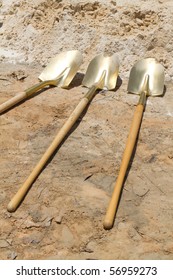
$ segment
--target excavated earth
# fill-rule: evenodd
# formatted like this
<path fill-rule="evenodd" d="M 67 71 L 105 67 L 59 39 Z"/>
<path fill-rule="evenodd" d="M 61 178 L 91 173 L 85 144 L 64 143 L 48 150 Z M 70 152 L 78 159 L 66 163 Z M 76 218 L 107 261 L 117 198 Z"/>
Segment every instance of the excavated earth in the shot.
<path fill-rule="evenodd" d="M 41 91 L 12 109 L 0 115 L 0 259 L 173 259 L 173 253 L 173 142 L 173 20 L 172 16 L 173 2 L 160 0 L 133 1 L 129 0 L 106 1 L 68 0 L 60 1 L 46 0 L 24 1 L 5 0 L 0 2 L 0 104 L 38 82 L 38 77 L 51 57 L 63 51 L 77 49 L 82 52 L 84 60 L 76 76 L 68 89 L 53 87 Z M 165 85 L 163 97 L 148 97 L 138 140 L 133 157 L 130 164 L 113 228 L 109 231 L 103 230 L 103 220 L 117 177 L 130 126 L 139 96 L 127 94 L 127 86 L 130 69 L 138 59 L 153 56 L 165 67 Z M 88 90 L 80 85 L 89 62 L 93 57 L 101 52 L 116 53 L 120 61 L 120 69 L 118 83 L 115 90 L 98 93 L 33 185 L 19 208 L 13 213 L 7 212 L 7 204 L 28 176 L 84 94 Z"/>

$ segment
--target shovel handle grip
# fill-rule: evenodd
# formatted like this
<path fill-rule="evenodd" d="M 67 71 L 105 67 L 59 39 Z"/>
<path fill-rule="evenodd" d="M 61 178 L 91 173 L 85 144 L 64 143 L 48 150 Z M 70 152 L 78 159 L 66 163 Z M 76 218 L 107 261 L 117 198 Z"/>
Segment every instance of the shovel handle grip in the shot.
<path fill-rule="evenodd" d="M 86 107 L 89 102 L 89 98 L 87 97 L 83 97 L 82 99 L 74 110 L 57 135 L 49 147 L 44 154 L 39 162 L 33 170 L 32 172 L 21 188 L 18 191 L 11 200 L 6 209 L 10 212 L 14 212 L 20 204 L 24 198 L 33 183 L 39 175 L 42 170 L 49 159 L 56 150 L 62 141 L 70 130 L 74 124 Z"/>
<path fill-rule="evenodd" d="M 138 104 L 136 108 L 131 126 L 125 149 L 122 160 L 119 173 L 114 189 L 106 214 L 103 225 L 105 229 L 111 229 L 113 225 L 115 216 L 117 209 L 124 181 L 128 166 L 133 152 L 140 126 L 142 119 L 144 107 L 144 105 L 140 104 Z"/>

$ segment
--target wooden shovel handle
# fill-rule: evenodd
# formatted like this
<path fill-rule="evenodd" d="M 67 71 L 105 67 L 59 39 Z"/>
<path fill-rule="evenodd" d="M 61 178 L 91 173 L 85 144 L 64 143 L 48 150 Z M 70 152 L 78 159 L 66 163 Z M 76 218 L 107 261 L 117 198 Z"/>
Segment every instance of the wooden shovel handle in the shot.
<path fill-rule="evenodd" d="M 19 103 L 21 101 L 32 95 L 34 93 L 46 86 L 52 84 L 54 85 L 55 83 L 55 81 L 51 81 L 53 80 L 49 81 L 43 81 L 31 87 L 25 91 L 20 93 L 17 95 L 8 100 L 2 104 L 0 106 L 0 114 L 11 108 L 15 105 Z"/>
<path fill-rule="evenodd" d="M 138 104 L 136 108 L 128 137 L 125 150 L 123 156 L 121 165 L 119 173 L 114 189 L 106 214 L 103 225 L 105 229 L 111 229 L 113 225 L 114 219 L 119 201 L 120 195 L 122 190 L 123 184 L 127 170 L 132 154 L 136 141 L 140 126 L 143 114 L 144 106 L 145 105 L 139 104 Z"/>
<path fill-rule="evenodd" d="M 49 159 L 58 147 L 59 145 L 65 137 L 72 127 L 81 114 L 84 110 L 96 91 L 96 87 L 92 87 L 86 95 L 79 103 L 66 122 L 60 130 L 56 137 L 55 138 L 52 143 L 46 151 L 39 162 L 23 185 L 14 196 L 11 200 L 6 209 L 10 212 L 14 212 L 22 201 L 27 193 L 29 189 L 42 170 L 45 165 Z"/>
<path fill-rule="evenodd" d="M 0 105 L 0 114 L 9 109 L 18 103 L 26 98 L 27 96 L 26 92 L 22 92 L 20 93 L 16 96 L 15 96 L 7 101 Z"/>

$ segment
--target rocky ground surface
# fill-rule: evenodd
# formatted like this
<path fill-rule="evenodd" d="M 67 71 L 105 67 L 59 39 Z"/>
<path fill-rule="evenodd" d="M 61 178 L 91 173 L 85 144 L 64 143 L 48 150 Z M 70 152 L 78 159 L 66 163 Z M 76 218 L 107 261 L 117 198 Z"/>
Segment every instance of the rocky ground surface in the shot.
<path fill-rule="evenodd" d="M 107 1 L 57 1 L 49 0 L 21 1 L 5 0 L 0 2 L 0 104 L 39 81 L 38 76 L 51 57 L 58 53 L 71 49 L 79 49 L 84 57 L 84 61 L 77 75 L 68 89 L 54 88 L 46 89 L 0 116 L 0 165 L 1 169 L 0 176 L 0 259 L 173 259 L 173 253 L 173 205 L 172 171 L 173 161 L 173 101 L 172 97 L 173 87 L 173 45 L 172 41 L 173 27 L 172 11 L 173 5 L 172 1 L 131 1 L 127 0 Z M 116 52 L 120 61 L 120 75 L 116 89 L 96 95 L 85 113 L 77 123 L 67 138 L 33 185 L 22 204 L 15 213 L 7 213 L 7 204 L 28 176 L 59 130 L 87 90 L 80 84 L 89 61 L 97 54 L 104 51 L 109 53 Z M 105 232 L 102 225 L 107 206 L 111 196 L 118 173 L 121 160 L 134 111 L 139 97 L 127 94 L 127 86 L 130 69 L 137 60 L 145 57 L 155 57 L 165 67 L 165 93 L 163 97 L 149 97 L 147 103 L 135 152 L 124 187 L 113 229 Z"/>

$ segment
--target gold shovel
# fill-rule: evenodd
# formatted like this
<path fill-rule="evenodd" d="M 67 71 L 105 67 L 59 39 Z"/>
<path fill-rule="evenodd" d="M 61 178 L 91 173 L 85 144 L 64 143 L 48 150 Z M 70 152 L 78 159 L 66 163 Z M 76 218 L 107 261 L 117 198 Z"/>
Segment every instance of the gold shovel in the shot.
<path fill-rule="evenodd" d="M 72 113 L 59 132 L 55 138 L 52 143 L 44 154 L 39 162 L 23 185 L 12 199 L 8 205 L 7 210 L 10 212 L 14 212 L 22 201 L 33 183 L 39 175 L 45 165 L 49 159 L 56 150 L 62 141 L 68 133 L 79 117 L 84 110 L 95 95 L 97 89 L 105 89 L 109 90 L 115 88 L 117 80 L 119 67 L 119 63 L 116 55 L 109 56 L 103 55 L 105 54 L 100 54 L 93 59 L 90 63 L 82 83 L 85 86 L 90 88 L 89 90 L 82 99 Z"/>
<path fill-rule="evenodd" d="M 12 98 L 0 105 L 0 114 L 9 109 L 21 101 L 29 97 L 33 94 L 37 92 L 39 90 L 49 85 L 51 85 L 65 88 L 66 87 L 68 86 L 77 72 L 78 69 L 82 63 L 82 54 L 77 50 L 71 50 L 73 51 L 69 51 L 61 53 L 52 58 L 39 77 L 39 80 L 41 80 L 41 82 L 35 85 L 14 97 Z"/>
<path fill-rule="evenodd" d="M 155 59 L 151 58 L 146 58 L 148 59 L 143 59 L 139 61 L 135 64 L 131 70 L 129 79 L 128 88 L 128 92 L 136 94 L 140 94 L 139 102 L 136 109 L 127 141 L 125 150 L 123 156 L 121 165 L 119 173 L 114 189 L 107 211 L 104 221 L 103 225 L 105 229 L 111 229 L 113 225 L 116 212 L 125 177 L 130 160 L 136 141 L 139 131 L 147 96 L 151 95 L 152 96 L 159 96 L 163 94 L 164 86 L 164 69 L 162 65 L 158 63 Z"/>

